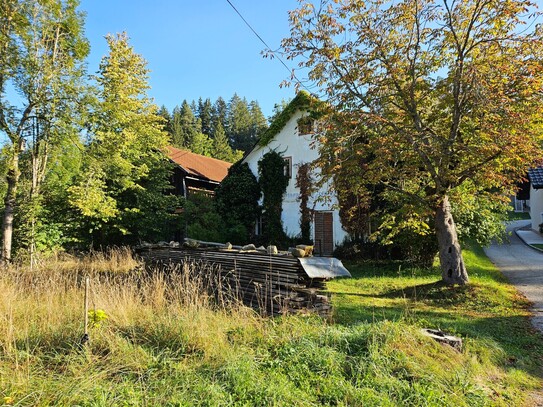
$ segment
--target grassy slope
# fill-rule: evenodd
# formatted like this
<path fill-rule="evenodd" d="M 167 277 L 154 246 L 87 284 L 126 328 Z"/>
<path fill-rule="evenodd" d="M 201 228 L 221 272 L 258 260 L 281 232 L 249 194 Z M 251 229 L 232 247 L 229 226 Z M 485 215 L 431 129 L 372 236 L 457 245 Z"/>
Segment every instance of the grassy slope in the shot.
<path fill-rule="evenodd" d="M 75 272 L 86 268 L 78 264 L 63 272 L 60 266 L 32 278 L 15 273 L 0 276 L 0 290 L 4 294 L 0 302 L 0 336 L 0 400 L 19 405 L 177 405 L 181 406 L 324 405 L 434 406 L 523 405 L 528 395 L 542 385 L 538 374 L 543 348 L 543 341 L 530 327 L 525 301 L 508 285 L 480 250 L 464 253 L 473 282 L 468 288 L 452 289 L 436 285 L 436 271 L 406 270 L 397 265 L 350 264 L 354 278 L 331 282 L 336 312 L 333 324 L 307 317 L 288 317 L 270 320 L 260 318 L 244 308 L 233 311 L 215 309 L 180 277 L 171 284 L 156 276 L 151 279 L 93 280 L 92 302 L 108 314 L 109 319 L 91 331 L 91 344 L 85 352 L 75 346 L 81 334 L 80 312 L 81 292 Z M 420 327 L 440 328 L 464 338 L 465 348 L 462 354 L 420 335 Z"/>
<path fill-rule="evenodd" d="M 396 321 L 420 327 L 437 328 L 462 337 L 466 347 L 465 353 L 482 364 L 471 371 L 470 385 L 477 383 L 490 397 L 492 404 L 519 405 L 527 401 L 518 398 L 519 392 L 525 394 L 528 389 L 536 390 L 541 387 L 540 377 L 542 342 L 541 335 L 534 330 L 529 321 L 528 302 L 511 286 L 488 259 L 480 247 L 476 247 L 471 250 L 465 250 L 464 255 L 471 279 L 470 286 L 452 289 L 441 285 L 436 277 L 440 272 L 436 270 L 402 270 L 400 264 L 396 267 L 355 264 L 348 265 L 355 279 L 333 282 L 329 286 L 336 296 L 337 322 L 346 325 L 363 321 L 374 322 L 386 320 Z"/>

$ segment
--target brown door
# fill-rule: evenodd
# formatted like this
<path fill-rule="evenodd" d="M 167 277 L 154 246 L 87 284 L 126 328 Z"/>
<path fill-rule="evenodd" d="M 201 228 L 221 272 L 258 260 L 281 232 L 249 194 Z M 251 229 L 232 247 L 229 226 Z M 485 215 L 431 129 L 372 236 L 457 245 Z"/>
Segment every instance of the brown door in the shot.
<path fill-rule="evenodd" d="M 314 246 L 314 252 L 319 256 L 331 256 L 334 248 L 333 245 L 334 240 L 333 237 L 333 214 L 330 212 L 326 212 L 316 211 L 314 218 L 314 229 L 315 233 Z"/>

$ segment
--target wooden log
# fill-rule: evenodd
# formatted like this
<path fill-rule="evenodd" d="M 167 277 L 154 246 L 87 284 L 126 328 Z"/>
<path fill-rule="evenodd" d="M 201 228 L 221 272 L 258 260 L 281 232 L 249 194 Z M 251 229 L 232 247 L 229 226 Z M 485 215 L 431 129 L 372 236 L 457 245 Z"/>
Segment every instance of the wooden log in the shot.
<path fill-rule="evenodd" d="M 462 351 L 462 345 L 463 347 L 462 339 L 458 337 L 450 335 L 446 333 L 439 330 L 431 329 L 422 329 L 423 334 L 439 342 L 450 346 L 459 351 Z"/>
<path fill-rule="evenodd" d="M 193 264 L 197 270 L 203 265 L 204 270 L 200 273 L 196 272 L 195 277 L 202 274 L 211 273 L 209 283 L 216 283 L 221 285 L 221 289 L 229 292 L 233 297 L 254 308 L 262 314 L 276 315 L 289 312 L 305 313 L 311 310 L 320 314 L 330 312 L 331 308 L 328 304 L 329 300 L 327 296 L 318 292 L 325 287 L 325 279 L 309 279 L 297 259 L 290 257 L 264 254 L 260 253 L 241 253 L 229 250 L 178 248 L 168 248 L 144 250 L 140 254 L 148 262 L 165 269 L 167 273 L 174 273 L 175 269 L 168 272 L 168 268 L 175 268 Z"/>

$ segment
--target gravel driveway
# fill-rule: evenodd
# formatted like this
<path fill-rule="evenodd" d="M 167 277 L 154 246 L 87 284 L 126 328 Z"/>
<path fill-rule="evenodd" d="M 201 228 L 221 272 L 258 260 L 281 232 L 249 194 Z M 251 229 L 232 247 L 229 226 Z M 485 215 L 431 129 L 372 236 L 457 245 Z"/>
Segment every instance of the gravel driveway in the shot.
<path fill-rule="evenodd" d="M 532 320 L 533 325 L 543 333 L 543 253 L 527 246 L 515 233 L 515 229 L 526 226 L 530 221 L 522 220 L 512 222 L 507 226 L 507 230 L 511 232 L 510 241 L 503 244 L 493 244 L 489 247 L 485 249 L 485 253 L 510 281 L 514 285 L 533 303 L 532 310 L 534 313 Z"/>

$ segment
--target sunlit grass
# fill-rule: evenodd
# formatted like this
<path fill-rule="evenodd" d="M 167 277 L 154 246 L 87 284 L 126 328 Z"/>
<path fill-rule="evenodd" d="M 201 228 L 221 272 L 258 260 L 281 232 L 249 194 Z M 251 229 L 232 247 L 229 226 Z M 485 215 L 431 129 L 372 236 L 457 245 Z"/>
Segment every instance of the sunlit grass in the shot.
<path fill-rule="evenodd" d="M 543 348 L 541 337 L 530 328 L 526 301 L 511 288 L 478 248 L 464 252 L 472 283 L 467 287 L 450 289 L 439 284 L 439 270 L 419 270 L 397 264 L 347 263 L 354 277 L 329 283 L 336 312 L 331 322 L 314 317 L 286 317 L 266 319 L 230 299 L 208 292 L 206 279 L 186 268 L 168 274 L 146 273 L 128 250 L 79 258 L 69 257 L 43 265 L 41 270 L 6 269 L 0 276 L 0 399 L 21 406 L 78 405 L 176 405 L 185 406 L 256 405 L 305 406 L 332 405 L 355 406 L 449 406 L 524 405 L 541 384 L 539 370 Z M 103 310 L 108 318 L 90 329 L 90 343 L 82 349 L 79 345 L 83 329 L 83 276 L 91 276 L 90 308 Z M 442 329 L 463 338 L 464 346 L 462 353 L 422 336 L 421 327 Z M 212 267 L 204 274 L 213 275 Z"/>

